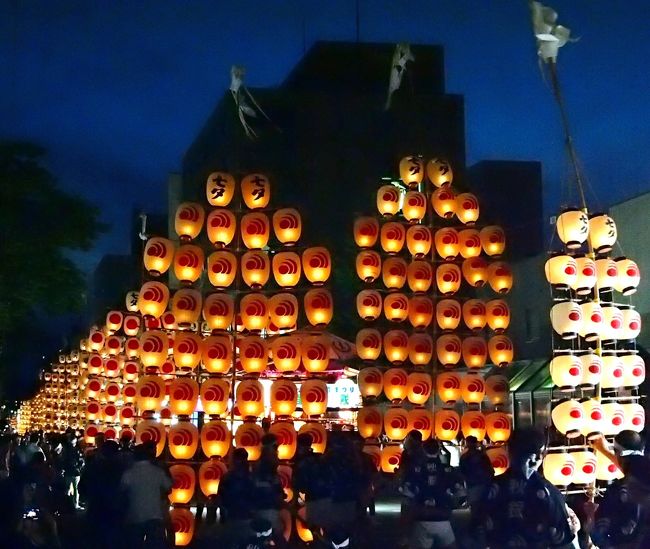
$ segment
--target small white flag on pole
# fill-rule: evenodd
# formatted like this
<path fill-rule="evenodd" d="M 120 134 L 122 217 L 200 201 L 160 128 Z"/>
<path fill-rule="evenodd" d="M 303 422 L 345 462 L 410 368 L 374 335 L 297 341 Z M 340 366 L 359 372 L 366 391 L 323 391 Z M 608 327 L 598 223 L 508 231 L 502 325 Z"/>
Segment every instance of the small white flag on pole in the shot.
<path fill-rule="evenodd" d="M 570 38 L 570 29 L 561 25 L 557 24 L 558 14 L 551 8 L 537 1 L 531 1 L 530 5 L 533 30 L 537 41 L 538 55 L 541 61 L 548 63 L 549 61 L 556 62 L 559 50 L 562 47 L 569 41 L 575 41 Z"/>
<path fill-rule="evenodd" d="M 390 109 L 392 96 L 395 91 L 400 88 L 402 79 L 404 74 L 407 69 L 407 63 L 410 61 L 414 61 L 414 57 L 410 49 L 410 45 L 406 43 L 399 43 L 396 46 L 392 61 L 387 98 L 384 110 Z"/>
<path fill-rule="evenodd" d="M 270 119 L 255 100 L 244 84 L 245 68 L 241 66 L 232 65 L 231 70 L 231 79 L 230 90 L 237 108 L 240 121 L 247 136 L 251 139 L 257 138 L 257 134 L 251 126 L 247 117 L 257 118 L 256 108 L 269 122 Z M 250 105 L 248 101 L 249 99 L 255 108 Z"/>

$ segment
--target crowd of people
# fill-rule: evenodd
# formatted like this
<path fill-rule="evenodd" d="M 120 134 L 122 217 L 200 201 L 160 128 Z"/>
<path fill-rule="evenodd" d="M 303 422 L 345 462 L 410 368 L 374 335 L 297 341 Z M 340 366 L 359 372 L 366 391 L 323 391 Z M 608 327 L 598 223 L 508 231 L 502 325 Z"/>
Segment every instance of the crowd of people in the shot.
<path fill-rule="evenodd" d="M 424 441 L 417 430 L 407 435 L 398 474 L 382 479 L 371 457 L 363 451 L 363 439 L 355 432 L 332 432 L 324 454 L 313 453 L 310 435 L 299 434 L 289 482 L 279 471 L 278 442 L 273 434 L 263 436 L 260 459 L 251 464 L 245 449 L 235 447 L 228 457 L 228 470 L 221 480 L 218 496 L 202 499 L 197 489 L 197 535 L 193 546 L 252 549 L 294 547 L 296 525 L 310 529 L 314 539 L 310 546 L 334 549 L 370 547 L 437 548 L 582 547 L 619 548 L 650 547 L 650 462 L 644 453 L 644 443 L 638 432 L 622 431 L 611 449 L 604 439 L 595 440 L 594 447 L 624 471 L 625 477 L 612 483 L 596 506 L 584 495 L 566 497 L 538 472 L 546 450 L 544 434 L 529 428 L 515 430 L 509 442 L 510 469 L 497 477 L 481 444 L 472 436 L 463 441 L 459 464 L 453 467 L 449 448 L 433 439 Z M 90 448 L 76 432 L 69 430 L 64 434 L 32 433 L 22 437 L 15 434 L 0 439 L 0 545 L 20 549 L 24 547 L 161 548 L 174 546 L 168 499 L 173 482 L 164 460 L 156 458 L 154 444 L 133 445 L 131 439 L 104 440 L 100 434 Z M 379 485 L 392 485 L 402 501 L 396 545 L 372 536 L 375 495 Z M 467 517 L 459 529 L 458 510 Z"/>

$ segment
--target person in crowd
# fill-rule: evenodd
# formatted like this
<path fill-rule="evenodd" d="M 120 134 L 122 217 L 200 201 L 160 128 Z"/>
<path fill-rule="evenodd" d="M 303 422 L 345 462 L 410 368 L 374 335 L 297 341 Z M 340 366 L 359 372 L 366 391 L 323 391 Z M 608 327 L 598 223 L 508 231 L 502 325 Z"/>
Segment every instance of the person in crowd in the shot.
<path fill-rule="evenodd" d="M 510 547 L 524 547 L 533 549 L 578 547 L 577 534 L 580 528 L 580 524 L 575 514 L 567 507 L 564 497 L 557 488 L 539 474 L 538 470 L 542 462 L 545 451 L 545 435 L 535 428 L 524 427 L 512 432 L 508 445 L 511 466 L 505 473 L 495 478 L 487 490 L 480 506 L 481 522 L 481 530 L 485 536 L 486 545 L 491 548 Z"/>
<path fill-rule="evenodd" d="M 45 459 L 45 454 L 42 449 L 39 443 L 40 439 L 40 435 L 38 432 L 34 432 L 29 435 L 28 442 L 23 451 L 22 456 L 23 464 L 26 465 L 30 464 L 34 455 L 40 453 Z"/>
<path fill-rule="evenodd" d="M 357 432 L 352 432 L 351 437 L 354 451 L 361 463 L 361 476 L 359 489 L 357 497 L 357 515 L 362 520 L 366 520 L 366 514 L 368 511 L 371 516 L 375 514 L 375 507 L 374 492 L 378 477 L 378 472 L 372 457 L 367 453 L 363 451 L 365 441 L 361 435 Z"/>
<path fill-rule="evenodd" d="M 404 441 L 404 446 L 398 472 L 399 491 L 401 495 L 400 517 L 400 521 L 399 525 L 401 534 L 399 543 L 401 547 L 407 547 L 413 521 L 412 513 L 413 509 L 413 502 L 415 495 L 415 483 L 420 472 L 424 459 L 424 454 L 422 446 L 422 433 L 416 429 L 409 432 Z"/>
<path fill-rule="evenodd" d="M 155 463 L 155 446 L 142 444 L 135 447 L 133 465 L 121 476 L 120 486 L 126 498 L 126 519 L 128 547 L 135 549 L 142 548 L 161 548 L 167 546 L 165 531 L 163 507 L 172 487 L 172 481 L 168 473 Z"/>
<path fill-rule="evenodd" d="M 465 452 L 460 456 L 459 468 L 467 487 L 467 502 L 470 508 L 472 526 L 476 526 L 477 514 L 477 506 L 484 496 L 485 491 L 492 482 L 494 477 L 494 471 L 490 460 L 483 450 L 476 437 L 470 436 L 465 439 Z"/>
<path fill-rule="evenodd" d="M 79 496 L 78 485 L 80 480 L 81 468 L 83 462 L 81 454 L 77 444 L 78 440 L 73 430 L 69 428 L 65 434 L 62 444 L 61 453 L 61 463 L 65 493 L 72 498 L 72 503 L 75 509 L 79 509 Z"/>
<path fill-rule="evenodd" d="M 253 496 L 255 507 L 254 518 L 261 518 L 270 522 L 273 529 L 273 536 L 276 543 L 280 543 L 283 535 L 283 526 L 280 515 L 284 500 L 284 492 L 280 478 L 277 471 L 279 461 L 277 453 L 278 445 L 276 436 L 270 433 L 262 436 L 262 449 L 260 458 L 253 472 L 252 478 L 254 487 Z"/>
<path fill-rule="evenodd" d="M 229 547 L 239 543 L 248 536 L 250 529 L 250 521 L 253 515 L 252 502 L 252 497 L 254 490 L 253 482 L 249 467 L 247 451 L 243 448 L 237 448 L 232 452 L 230 469 L 223 477 L 219 486 L 219 495 L 220 505 L 225 532 L 223 538 L 224 545 Z"/>
<path fill-rule="evenodd" d="M 271 523 L 267 520 L 260 518 L 252 520 L 251 527 L 253 534 L 246 540 L 237 547 L 241 549 L 264 549 L 274 547 L 276 547 L 273 537 L 273 529 Z"/>

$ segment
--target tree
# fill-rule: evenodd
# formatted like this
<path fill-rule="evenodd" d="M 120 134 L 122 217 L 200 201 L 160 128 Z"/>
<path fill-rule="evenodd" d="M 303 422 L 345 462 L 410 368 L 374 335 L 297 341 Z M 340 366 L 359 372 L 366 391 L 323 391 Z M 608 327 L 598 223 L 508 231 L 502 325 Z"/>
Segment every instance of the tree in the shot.
<path fill-rule="evenodd" d="M 58 188 L 53 175 L 41 165 L 45 150 L 33 143 L 0 143 L 0 377 L 4 372 L 15 349 L 7 353 L 8 335 L 19 326 L 29 325 L 30 318 L 38 312 L 56 314 L 81 310 L 84 304 L 85 282 L 83 273 L 66 255 L 67 250 L 89 250 L 98 236 L 106 230 L 106 226 L 98 221 L 99 209 L 77 196 L 72 195 Z"/>

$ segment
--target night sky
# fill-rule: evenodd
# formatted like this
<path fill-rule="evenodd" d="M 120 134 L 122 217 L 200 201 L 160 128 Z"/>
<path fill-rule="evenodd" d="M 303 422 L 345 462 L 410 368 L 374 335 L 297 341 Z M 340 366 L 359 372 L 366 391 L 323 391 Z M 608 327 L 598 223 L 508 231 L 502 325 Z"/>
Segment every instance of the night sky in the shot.
<path fill-rule="evenodd" d="M 246 65 L 248 86 L 277 86 L 315 40 L 355 40 L 355 3 L 349 0 L 252 2 L 110 1 L 99 2 L 48 0 L 37 1 L 0 1 L 0 139 L 22 139 L 40 143 L 49 150 L 48 164 L 64 188 L 99 204 L 113 229 L 99 241 L 95 251 L 83 257 L 82 266 L 90 272 L 103 253 L 126 253 L 129 245 L 129 215 L 134 204 L 148 211 L 163 211 L 167 173 L 180 170 L 182 156 L 228 86 L 231 64 Z M 468 165 L 483 159 L 542 160 L 544 169 L 547 208 L 554 209 L 561 198 L 560 185 L 568 173 L 557 112 L 538 70 L 527 4 L 524 0 L 360 1 L 360 40 L 441 44 L 446 50 L 447 91 L 465 95 Z M 577 145 L 588 178 L 599 200 L 592 205 L 599 207 L 650 190 L 650 164 L 647 160 L 647 146 L 650 141 L 649 65 L 650 47 L 647 30 L 650 13 L 648 0 L 605 1 L 601 0 L 562 0 L 551 4 L 560 14 L 559 22 L 571 28 L 580 41 L 566 46 L 560 53 L 560 71 Z"/>

